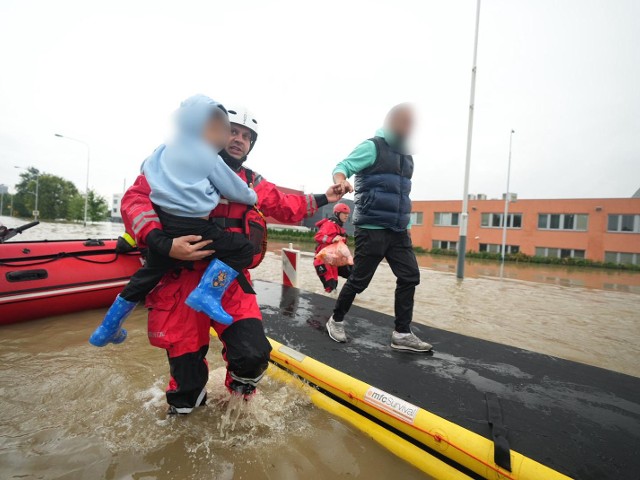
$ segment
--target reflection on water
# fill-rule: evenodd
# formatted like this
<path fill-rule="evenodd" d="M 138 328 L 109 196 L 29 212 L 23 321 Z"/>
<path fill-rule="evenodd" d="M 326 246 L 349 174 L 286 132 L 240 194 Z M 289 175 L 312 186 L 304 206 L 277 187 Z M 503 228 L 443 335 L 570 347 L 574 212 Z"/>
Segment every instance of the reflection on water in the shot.
<path fill-rule="evenodd" d="M 581 287 L 595 289 L 609 290 L 640 294 L 640 272 L 619 270 L 524 263 L 506 262 L 504 268 L 503 277 L 507 279 L 559 285 L 569 287 Z M 467 258 L 465 264 L 465 276 L 471 278 L 480 278 L 485 277 L 500 278 L 500 264 L 495 261 L 481 259 Z M 456 273 L 456 257 L 423 254 L 417 256 L 419 265 L 424 268 L 441 272 Z M 278 253 L 284 247 L 288 247 L 288 243 L 278 242 L 269 242 L 270 250 Z M 303 251 L 312 252 L 314 245 L 309 243 L 298 243 L 293 246 Z"/>
<path fill-rule="evenodd" d="M 570 287 L 580 287 L 619 291 L 640 294 L 640 272 L 606 269 L 524 263 L 506 262 L 504 269 L 504 278 L 533 282 L 548 283 Z M 500 266 L 498 262 L 479 259 L 468 259 L 465 263 L 465 275 L 472 277 L 500 277 Z M 417 257 L 420 266 L 440 271 L 455 273 L 456 257 L 421 255 Z"/>

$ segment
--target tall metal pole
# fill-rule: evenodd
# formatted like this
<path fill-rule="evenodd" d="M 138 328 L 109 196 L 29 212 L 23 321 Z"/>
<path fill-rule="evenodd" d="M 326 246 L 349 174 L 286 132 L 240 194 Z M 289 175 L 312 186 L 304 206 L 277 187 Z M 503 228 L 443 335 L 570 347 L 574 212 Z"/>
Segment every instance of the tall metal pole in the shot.
<path fill-rule="evenodd" d="M 86 177 L 85 192 L 84 215 L 84 226 L 88 225 L 87 224 L 88 214 L 88 205 L 89 183 L 90 161 L 90 147 L 88 143 L 82 140 L 56 133 L 55 136 L 61 138 L 67 139 L 73 141 L 83 144 L 87 150 L 87 164 Z"/>
<path fill-rule="evenodd" d="M 87 169 L 86 173 L 85 194 L 84 217 L 84 226 L 86 227 L 87 223 L 88 213 L 88 206 L 89 184 L 89 180 L 90 158 L 90 148 L 88 144 L 85 144 L 87 149 Z"/>
<path fill-rule="evenodd" d="M 501 261 L 503 265 L 505 261 L 506 250 L 507 228 L 507 221 L 509 208 L 510 196 L 510 176 L 511 164 L 512 142 L 513 134 L 516 132 L 512 129 L 510 134 L 509 149 L 508 162 L 507 179 L 505 199 L 504 213 L 502 222 L 503 224 L 501 251 Z"/>
<path fill-rule="evenodd" d="M 471 84 L 468 124 L 466 157 L 463 196 L 462 211 L 461 213 L 456 276 L 460 279 L 464 279 L 464 269 L 466 252 L 468 221 L 468 209 L 469 181 L 471 157 L 471 153 L 473 126 L 473 121 L 475 97 L 475 91 L 477 64 L 477 58 L 479 27 L 481 0 L 477 0 L 474 49 Z"/>
<path fill-rule="evenodd" d="M 39 213 L 38 209 L 39 191 L 39 179 L 40 175 L 39 172 L 36 177 L 36 181 L 35 202 L 35 209 L 34 220 L 38 220 Z"/>

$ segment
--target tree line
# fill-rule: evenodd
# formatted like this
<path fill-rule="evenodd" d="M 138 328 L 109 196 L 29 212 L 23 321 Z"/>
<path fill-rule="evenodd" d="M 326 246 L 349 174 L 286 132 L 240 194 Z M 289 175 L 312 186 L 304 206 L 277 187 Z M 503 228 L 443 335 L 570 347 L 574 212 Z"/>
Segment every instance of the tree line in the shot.
<path fill-rule="evenodd" d="M 2 215 L 11 215 L 19 217 L 30 217 L 35 209 L 36 193 L 36 184 L 38 187 L 38 204 L 39 218 L 46 220 L 64 220 L 75 221 L 84 219 L 84 209 L 85 197 L 72 182 L 56 175 L 42 172 L 33 167 L 29 167 L 26 171 L 20 174 L 20 180 L 15 186 L 15 194 L 5 196 Z M 109 205 L 106 199 L 92 189 L 88 191 L 88 202 L 87 216 L 90 221 L 100 221 L 106 219 L 110 213 Z M 13 212 L 11 212 L 11 202 L 13 206 Z"/>

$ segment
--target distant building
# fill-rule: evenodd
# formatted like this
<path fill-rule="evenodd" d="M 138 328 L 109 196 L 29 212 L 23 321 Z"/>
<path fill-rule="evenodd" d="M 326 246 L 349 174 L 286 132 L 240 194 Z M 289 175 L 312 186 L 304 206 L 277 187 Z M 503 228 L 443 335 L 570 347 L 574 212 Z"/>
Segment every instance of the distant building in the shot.
<path fill-rule="evenodd" d="M 632 197 L 633 198 L 640 198 L 640 187 L 634 194 Z"/>
<path fill-rule="evenodd" d="M 507 220 L 507 252 L 513 253 L 520 252 L 531 256 L 584 258 L 596 261 L 640 265 L 640 197 L 632 198 L 602 199 L 560 199 L 530 200 L 520 199 L 510 204 Z M 456 250 L 458 241 L 461 201 L 414 201 L 413 206 L 411 234 L 414 245 L 427 249 L 438 248 Z M 467 245 L 469 251 L 499 253 L 501 249 L 504 200 L 473 200 L 469 200 L 469 215 Z"/>
<path fill-rule="evenodd" d="M 117 193 L 112 195 L 111 214 L 111 222 L 122 223 L 122 218 L 120 210 L 121 210 L 121 201 L 124 194 L 122 193 Z"/>

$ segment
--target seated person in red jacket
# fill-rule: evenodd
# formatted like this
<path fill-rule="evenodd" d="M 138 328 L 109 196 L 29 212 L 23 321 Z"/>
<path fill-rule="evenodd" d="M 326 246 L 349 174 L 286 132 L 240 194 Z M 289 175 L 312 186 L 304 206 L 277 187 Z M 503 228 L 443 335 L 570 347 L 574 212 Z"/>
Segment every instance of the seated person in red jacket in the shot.
<path fill-rule="evenodd" d="M 344 224 L 348 219 L 350 212 L 349 206 L 343 203 L 339 203 L 334 206 L 332 217 L 323 219 L 316 223 L 318 230 L 314 238 L 318 244 L 316 248 L 316 254 L 326 247 L 335 242 L 346 240 L 347 236 Z M 338 267 L 326 264 L 321 259 L 314 259 L 314 266 L 326 292 L 331 293 L 337 289 L 338 283 L 338 276 L 348 278 L 351 272 L 352 267 L 349 265 Z"/>

